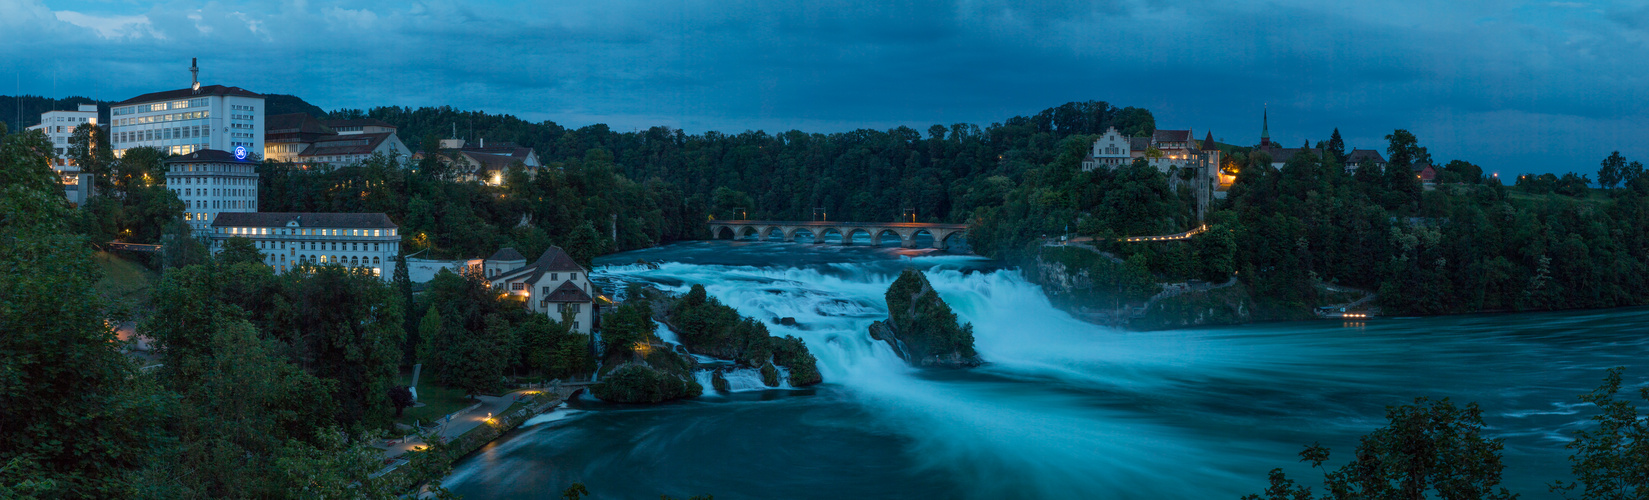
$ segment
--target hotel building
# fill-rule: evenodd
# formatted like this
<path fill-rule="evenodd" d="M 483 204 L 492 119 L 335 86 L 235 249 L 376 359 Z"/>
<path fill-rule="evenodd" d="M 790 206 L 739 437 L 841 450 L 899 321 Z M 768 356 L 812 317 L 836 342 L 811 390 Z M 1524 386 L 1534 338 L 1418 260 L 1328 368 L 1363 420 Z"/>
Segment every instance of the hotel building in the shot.
<path fill-rule="evenodd" d="M 339 264 L 347 267 L 362 268 L 387 281 L 393 277 L 401 239 L 396 225 L 384 213 L 249 213 L 234 212 L 220 214 L 210 225 L 211 250 L 215 254 L 222 251 L 224 242 L 233 237 L 249 238 L 263 254 L 263 262 L 281 274 L 302 264 L 315 265 Z"/>
<path fill-rule="evenodd" d="M 185 204 L 184 218 L 197 234 L 205 233 L 219 214 L 232 212 L 243 213 L 257 211 L 258 189 L 258 175 L 255 162 L 248 157 L 214 149 L 203 149 L 164 160 L 166 184 Z"/>
<path fill-rule="evenodd" d="M 110 116 L 110 142 L 116 156 L 122 156 L 127 149 L 145 146 L 158 148 L 169 154 L 186 154 L 205 149 L 234 152 L 243 150 L 248 154 L 262 154 L 264 141 L 264 97 L 241 88 L 218 85 L 201 86 L 197 79 L 189 88 L 144 94 L 112 105 Z M 191 73 L 198 73 L 198 68 L 191 66 Z"/>

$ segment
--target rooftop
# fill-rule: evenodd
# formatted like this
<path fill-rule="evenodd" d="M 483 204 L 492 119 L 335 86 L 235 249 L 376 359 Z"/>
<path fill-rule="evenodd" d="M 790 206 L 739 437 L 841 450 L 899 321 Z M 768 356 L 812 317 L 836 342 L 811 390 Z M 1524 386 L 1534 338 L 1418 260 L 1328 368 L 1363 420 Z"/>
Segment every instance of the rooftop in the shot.
<path fill-rule="evenodd" d="M 187 163 L 249 163 L 249 161 L 236 158 L 234 154 L 229 152 L 212 149 L 202 149 L 188 154 L 175 156 L 164 160 L 162 164 Z"/>
<path fill-rule="evenodd" d="M 393 229 L 398 227 L 384 213 L 305 213 L 283 212 L 255 212 L 251 213 L 225 212 L 218 215 L 211 225 L 215 227 L 285 227 L 295 223 L 295 227 L 324 228 L 346 228 Z"/>
<path fill-rule="evenodd" d="M 263 99 L 262 95 L 236 87 L 228 87 L 220 85 L 201 86 L 198 92 L 191 88 L 157 92 L 145 94 L 116 103 L 111 106 L 123 106 L 133 104 L 206 96 L 236 96 Z"/>

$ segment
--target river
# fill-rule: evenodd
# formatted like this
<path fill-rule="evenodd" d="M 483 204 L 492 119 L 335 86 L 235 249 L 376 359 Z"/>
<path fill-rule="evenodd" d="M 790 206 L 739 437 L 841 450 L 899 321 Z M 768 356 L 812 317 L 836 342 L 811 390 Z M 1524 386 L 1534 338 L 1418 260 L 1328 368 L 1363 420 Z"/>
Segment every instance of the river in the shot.
<path fill-rule="evenodd" d="M 818 359 L 825 384 L 805 389 L 747 390 L 652 406 L 624 406 L 582 399 L 542 416 L 456 464 L 445 486 L 469 499 L 557 498 L 568 484 L 582 481 L 597 498 L 652 498 L 713 494 L 717 499 L 838 498 L 1232 498 L 1264 491 L 1267 470 L 1280 466 L 1307 485 L 1319 485 L 1320 474 L 1297 461 L 1302 446 L 1318 441 L 1332 449 L 1331 465 L 1348 462 L 1358 437 L 1384 424 L 1384 408 L 1422 396 L 1480 403 L 1493 436 L 1505 439 L 1506 486 L 1527 498 L 1553 498 L 1545 484 L 1569 477 L 1567 441 L 1592 413 L 1576 397 L 1600 385 L 1609 367 L 1626 366 L 1629 387 L 1645 384 L 1649 309 L 1283 323 L 1154 332 L 1126 332 L 1081 322 L 1051 306 L 1040 289 L 994 261 L 961 255 L 905 256 L 891 248 L 720 241 L 683 243 L 598 258 L 595 278 L 611 292 L 638 280 L 681 292 L 695 282 L 743 314 L 764 320 L 793 316 L 798 326 L 767 325 L 775 334 L 800 336 Z M 886 317 L 883 294 L 900 268 L 921 268 L 962 319 L 973 324 L 977 349 L 988 364 L 970 371 L 910 369 L 884 345 L 868 340 L 867 324 Z M 656 269 L 633 264 L 639 258 L 661 265 Z"/>

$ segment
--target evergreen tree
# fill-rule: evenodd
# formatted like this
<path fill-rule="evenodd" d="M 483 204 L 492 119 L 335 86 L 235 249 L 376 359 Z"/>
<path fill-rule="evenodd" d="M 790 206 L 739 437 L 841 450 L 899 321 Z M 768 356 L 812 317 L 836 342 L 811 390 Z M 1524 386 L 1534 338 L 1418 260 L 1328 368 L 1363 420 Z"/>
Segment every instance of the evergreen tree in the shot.
<path fill-rule="evenodd" d="M 1335 160 L 1336 164 L 1344 165 L 1347 158 L 1347 154 L 1344 142 L 1338 129 L 1335 127 L 1325 147 L 1325 155 L 1331 155 Z"/>

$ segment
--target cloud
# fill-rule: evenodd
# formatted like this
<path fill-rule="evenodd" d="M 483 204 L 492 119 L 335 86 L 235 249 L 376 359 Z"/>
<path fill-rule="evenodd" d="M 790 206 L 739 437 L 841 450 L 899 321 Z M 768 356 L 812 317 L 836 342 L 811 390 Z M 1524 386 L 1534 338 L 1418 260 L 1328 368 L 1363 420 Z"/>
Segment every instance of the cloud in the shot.
<path fill-rule="evenodd" d="M 1331 5 L 1312 0 L 1222 1 L 1101 0 L 1097 1 L 923 0 L 896 2 L 864 0 L 621 0 L 581 3 L 547 3 L 522 0 L 417 0 L 398 4 L 353 0 L 300 0 L 273 4 L 248 0 L 165 0 L 153 5 L 110 3 L 52 11 L 36 0 L 0 1 L 0 56 L 24 69 L 53 67 L 75 94 L 114 99 L 187 84 L 187 59 L 200 57 L 203 80 L 266 92 L 296 94 L 324 108 L 447 105 L 580 126 L 601 121 L 621 130 L 664 124 L 692 131 L 801 128 L 812 131 L 997 121 L 1079 99 L 1150 108 L 1164 127 L 1207 129 L 1226 142 L 1249 143 L 1257 139 L 1259 109 L 1270 102 L 1273 136 L 1287 144 L 1323 139 L 1337 126 L 1355 146 L 1379 148 L 1390 129 L 1409 128 L 1439 157 L 1519 163 L 1519 157 L 1548 159 L 1552 168 L 1583 168 L 1614 147 L 1646 147 L 1622 136 L 1620 146 L 1593 141 L 1543 138 L 1615 137 L 1613 129 L 1649 119 L 1649 66 L 1637 64 L 1649 50 L 1649 8 L 1560 2 L 1513 4 L 1488 0 L 1418 3 L 1383 0 Z M 59 39 L 48 51 L 24 50 L 27 40 Z M 1507 119 L 1534 120 L 1520 135 Z M 1521 153 L 1505 153 L 1509 136 Z"/>
<path fill-rule="evenodd" d="M 164 35 L 155 31 L 147 16 L 140 15 L 120 16 L 95 16 L 73 11 L 54 11 L 56 19 L 81 27 L 91 29 L 100 37 L 107 39 L 135 38 L 147 36 L 159 39 L 166 39 Z"/>

